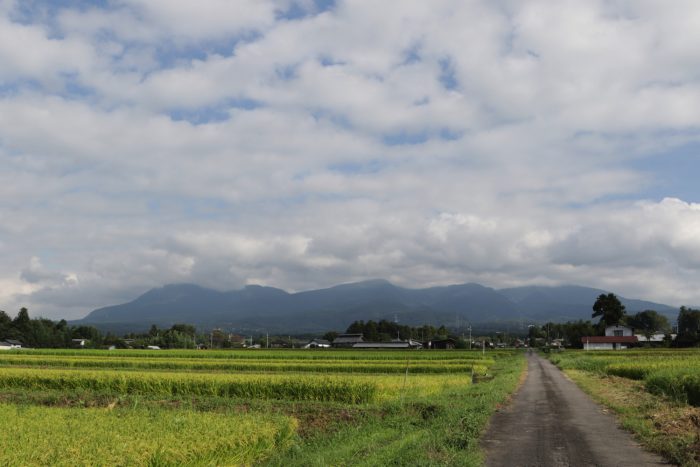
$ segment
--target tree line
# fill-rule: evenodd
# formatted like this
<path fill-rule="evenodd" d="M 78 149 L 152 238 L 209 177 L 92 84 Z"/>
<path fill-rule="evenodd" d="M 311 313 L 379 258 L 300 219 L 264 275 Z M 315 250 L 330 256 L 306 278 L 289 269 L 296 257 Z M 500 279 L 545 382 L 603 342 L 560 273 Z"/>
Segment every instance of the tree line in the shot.
<path fill-rule="evenodd" d="M 444 325 L 437 327 L 430 325 L 426 325 L 415 327 L 405 325 L 401 325 L 395 322 L 384 320 L 376 322 L 372 320 L 367 321 L 359 320 L 350 324 L 346 330 L 347 334 L 362 334 L 366 340 L 374 342 L 389 342 L 396 339 L 404 340 L 413 339 L 422 341 L 432 339 L 443 339 L 447 338 L 449 333 Z"/>
<path fill-rule="evenodd" d="M 70 326 L 65 320 L 55 321 L 43 318 L 30 318 L 27 308 L 22 307 L 14 319 L 9 316 L 5 311 L 0 310 L 0 341 L 9 339 L 20 341 L 24 347 L 43 348 L 66 348 L 74 346 L 74 339 L 85 339 L 85 347 L 96 348 L 114 346 L 118 348 L 156 346 L 164 348 L 195 348 L 197 340 L 204 341 L 205 337 L 197 336 L 195 327 L 187 324 L 176 324 L 167 329 L 160 329 L 154 324 L 147 333 L 131 333 L 121 337 L 111 333 L 103 333 L 94 326 Z"/>

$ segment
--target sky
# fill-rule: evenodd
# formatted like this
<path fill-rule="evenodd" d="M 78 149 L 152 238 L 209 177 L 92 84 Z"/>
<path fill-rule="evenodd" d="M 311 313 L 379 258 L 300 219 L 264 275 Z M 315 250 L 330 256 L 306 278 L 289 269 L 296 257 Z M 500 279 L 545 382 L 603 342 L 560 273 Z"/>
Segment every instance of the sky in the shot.
<path fill-rule="evenodd" d="M 296 292 L 377 277 L 408 288 L 474 282 L 493 287 L 576 284 L 673 305 L 700 305 L 700 54 L 700 3 L 694 0 L 561 0 L 410 0 L 380 2 L 360 0 L 51 0 L 0 0 L 0 308 L 12 315 L 23 305 L 36 317 L 77 319 L 98 307 L 129 301 L 150 288 L 172 283 L 193 283 L 226 291 L 257 283 Z"/>

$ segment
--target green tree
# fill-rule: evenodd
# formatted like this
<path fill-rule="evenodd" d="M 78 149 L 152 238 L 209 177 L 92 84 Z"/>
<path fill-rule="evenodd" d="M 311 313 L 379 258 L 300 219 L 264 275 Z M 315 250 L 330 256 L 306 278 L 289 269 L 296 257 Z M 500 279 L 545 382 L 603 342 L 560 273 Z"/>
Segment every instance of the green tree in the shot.
<path fill-rule="evenodd" d="M 338 337 L 339 333 L 335 331 L 328 331 L 330 332 L 326 332 L 323 336 L 323 340 L 324 339 L 328 341 L 331 342 L 336 338 Z"/>
<path fill-rule="evenodd" d="M 574 322 L 568 322 L 563 325 L 563 332 L 566 342 L 571 346 L 577 348 L 582 348 L 583 344 L 581 340 L 582 337 L 595 335 L 596 331 L 595 328 L 590 321 L 579 320 Z"/>
<path fill-rule="evenodd" d="M 613 293 L 599 295 L 592 308 L 594 312 L 592 315 L 593 318 L 600 316 L 599 326 L 619 325 L 625 319 L 625 307 Z"/>
<path fill-rule="evenodd" d="M 9 331 L 12 325 L 12 320 L 9 316 L 5 311 L 0 310 L 0 338 L 5 338 Z"/>
<path fill-rule="evenodd" d="M 634 328 L 639 331 L 649 340 L 653 334 L 659 331 L 666 332 L 668 331 L 670 327 L 667 318 L 654 310 L 646 310 L 629 317 L 627 323 Z"/>
<path fill-rule="evenodd" d="M 22 307 L 12 322 L 12 326 L 21 334 L 28 333 L 31 319 L 30 318 L 26 307 Z"/>
<path fill-rule="evenodd" d="M 183 334 L 193 337 L 196 335 L 196 330 L 195 326 L 188 324 L 181 323 L 177 323 L 172 326 L 170 330 L 172 331 L 176 331 Z"/>
<path fill-rule="evenodd" d="M 697 345 L 700 341 L 700 310 L 696 310 L 682 306 L 680 309 L 678 317 L 678 334 L 675 345 L 682 347 Z"/>

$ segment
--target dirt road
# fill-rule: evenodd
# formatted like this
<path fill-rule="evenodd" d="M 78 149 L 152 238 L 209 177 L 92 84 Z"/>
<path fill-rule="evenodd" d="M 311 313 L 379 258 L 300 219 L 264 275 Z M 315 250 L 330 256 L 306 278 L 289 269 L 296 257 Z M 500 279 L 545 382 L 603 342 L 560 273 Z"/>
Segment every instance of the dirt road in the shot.
<path fill-rule="evenodd" d="M 511 404 L 492 418 L 490 427 L 483 439 L 482 444 L 487 453 L 486 466 L 537 466 L 645 466 L 666 465 L 662 459 L 642 450 L 629 434 L 619 429 L 613 416 L 607 413 L 584 393 L 557 368 L 548 361 L 532 353 L 528 357 L 528 375 L 524 384 L 516 394 Z"/>

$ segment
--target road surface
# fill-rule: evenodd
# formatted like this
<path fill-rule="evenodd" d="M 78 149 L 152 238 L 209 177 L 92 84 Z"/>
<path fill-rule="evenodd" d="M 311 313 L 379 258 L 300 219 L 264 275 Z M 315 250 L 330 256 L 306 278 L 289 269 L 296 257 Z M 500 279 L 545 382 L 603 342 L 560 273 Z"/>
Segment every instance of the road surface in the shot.
<path fill-rule="evenodd" d="M 482 440 L 482 445 L 486 451 L 486 467 L 538 466 L 647 466 L 668 465 L 661 458 L 643 451 L 629 433 L 618 428 L 615 418 L 594 402 L 556 367 L 548 361 L 534 354 L 528 354 L 528 375 L 523 385 L 514 396 L 510 405 L 493 416 L 489 429 Z"/>

